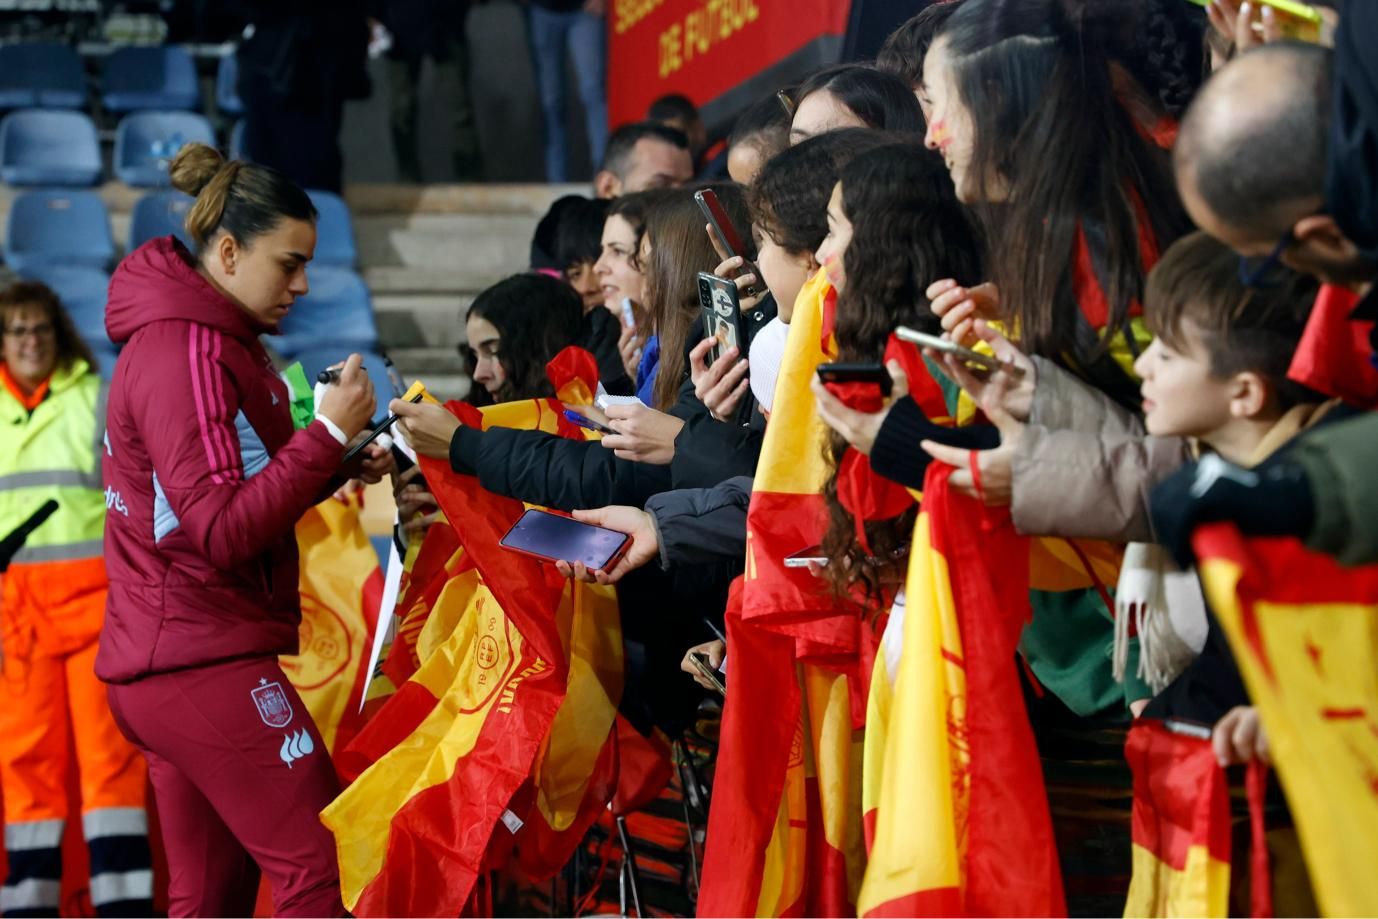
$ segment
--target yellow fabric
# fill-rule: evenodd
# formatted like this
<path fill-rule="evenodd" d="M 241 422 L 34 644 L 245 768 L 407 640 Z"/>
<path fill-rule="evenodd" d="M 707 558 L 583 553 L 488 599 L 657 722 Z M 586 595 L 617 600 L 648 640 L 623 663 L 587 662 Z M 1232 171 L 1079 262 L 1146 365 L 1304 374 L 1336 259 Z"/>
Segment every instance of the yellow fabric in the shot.
<path fill-rule="evenodd" d="M 1302 843 L 1316 896 L 1325 916 L 1378 915 L 1378 885 L 1373 878 L 1378 862 L 1378 666 L 1378 604 L 1334 603 L 1283 604 L 1259 602 L 1254 609 L 1258 633 L 1252 641 L 1246 630 L 1237 590 L 1242 570 L 1233 562 L 1219 558 L 1203 561 L 1198 568 L 1208 602 L 1228 638 L 1250 696 L 1267 731 L 1271 756 L 1281 779 Z M 1263 648 L 1272 667 L 1272 678 L 1265 670 L 1258 649 Z"/>
<path fill-rule="evenodd" d="M 965 744 L 965 673 L 954 661 L 962 660 L 963 648 L 945 558 L 932 547 L 928 515 L 921 512 L 916 523 L 906 587 L 906 609 L 900 662 L 893 688 L 882 664 L 872 685 L 873 698 L 881 688 L 871 710 L 879 718 L 888 708 L 888 719 L 868 723 L 864 797 L 875 804 L 874 837 L 857 910 L 863 916 L 880 905 L 923 891 L 961 888 L 970 759 Z"/>
<path fill-rule="evenodd" d="M 355 678 L 369 651 L 369 634 L 363 602 L 363 586 L 378 568 L 378 558 L 362 526 L 360 499 L 353 495 L 346 503 L 330 497 L 302 516 L 295 529 L 300 559 L 299 586 L 302 614 L 299 632 L 299 654 L 280 657 L 280 665 L 298 692 L 321 733 L 327 750 L 334 750 L 336 731 L 352 700 Z"/>
<path fill-rule="evenodd" d="M 520 656 L 523 641 L 483 583 L 447 585 L 436 604 L 461 603 L 466 607 L 454 632 L 411 679 L 437 698 L 436 706 L 413 733 L 377 761 L 321 813 L 322 822 L 335 834 L 342 895 L 346 907 L 353 911 L 364 888 L 383 870 L 392 819 L 410 799 L 427 789 L 445 783 L 453 773 L 458 760 L 471 750 L 487 719 L 504 695 L 497 690 L 514 674 L 509 672 Z M 491 652 L 491 666 L 479 667 L 476 651 L 480 639 Z"/>
<path fill-rule="evenodd" d="M 1139 917 L 1154 917 L 1158 919 L 1224 919 L 1228 914 L 1231 864 L 1212 858 L 1206 845 L 1197 845 L 1189 847 L 1185 867 L 1179 871 L 1156 857 L 1150 850 L 1136 844 L 1132 848 L 1132 878 L 1123 915 L 1128 919 Z"/>
<path fill-rule="evenodd" d="M 754 490 L 778 493 L 815 495 L 820 493 L 829 471 L 821 450 L 827 432 L 818 416 L 809 386 L 818 365 L 826 359 L 821 347 L 823 302 L 831 288 L 824 271 L 820 270 L 800 291 L 791 321 L 777 381 L 771 419 L 765 433 L 754 481 Z"/>

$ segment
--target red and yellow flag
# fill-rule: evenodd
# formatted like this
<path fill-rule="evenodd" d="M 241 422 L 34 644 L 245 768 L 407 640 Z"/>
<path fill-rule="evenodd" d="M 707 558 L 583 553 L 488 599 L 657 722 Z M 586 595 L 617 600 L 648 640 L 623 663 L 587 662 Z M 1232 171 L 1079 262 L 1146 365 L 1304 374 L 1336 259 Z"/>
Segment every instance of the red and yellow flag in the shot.
<path fill-rule="evenodd" d="M 1231 866 L 1231 819 L 1227 779 L 1214 754 L 1207 728 L 1198 737 L 1174 731 L 1160 721 L 1139 719 L 1131 728 L 1126 745 L 1126 757 L 1134 776 L 1133 818 L 1133 873 L 1124 913 L 1125 917 L 1224 917 L 1228 915 Z"/>
<path fill-rule="evenodd" d="M 445 464 L 422 459 L 423 470 L 470 563 L 455 565 L 430 604 L 417 643 L 417 668 L 354 745 L 375 761 L 321 816 L 336 834 L 344 902 L 357 915 L 457 915 L 466 904 L 482 870 L 507 859 L 515 845 L 518 862 L 529 872 L 554 871 L 567 859 L 583 832 L 612 795 L 616 771 L 609 742 L 622 681 L 621 637 L 615 593 L 609 588 L 569 583 L 550 566 L 499 547 L 499 539 L 524 510 L 522 503 L 485 492 L 473 477 L 454 475 Z M 581 430 L 564 422 L 555 399 L 496 405 L 481 413 L 452 404 L 451 409 L 471 423 L 540 429 L 583 437 Z M 435 634 L 436 647 L 424 648 L 429 633 Z"/>
<path fill-rule="evenodd" d="M 341 498 L 330 497 L 306 513 L 295 527 L 300 559 L 299 587 L 302 613 L 298 654 L 280 658 L 282 668 L 302 698 L 332 755 L 343 749 L 364 724 L 354 704 L 364 687 L 370 637 L 376 625 L 384 581 L 377 557 L 361 522 L 362 491 Z"/>
<path fill-rule="evenodd" d="M 1028 541 L 1015 533 L 1006 510 L 992 509 L 948 490 L 949 466 L 930 465 L 911 549 L 899 661 L 894 681 L 878 659 L 867 726 L 865 801 L 871 853 L 857 910 L 862 916 L 965 915 L 1043 916 L 1066 915 L 1061 879 L 1038 754 L 1024 708 L 1014 659 L 1019 636 L 1028 616 Z"/>
<path fill-rule="evenodd" d="M 1213 524 L 1199 529 L 1194 537 L 1199 573 L 1210 605 L 1224 631 L 1268 737 L 1270 753 L 1294 818 L 1318 903 L 1325 915 L 1378 915 L 1378 883 L 1373 878 L 1378 859 L 1378 651 L 1378 564 L 1346 569 L 1329 557 L 1309 551 L 1294 538 L 1245 538 L 1231 524 Z"/>
<path fill-rule="evenodd" d="M 828 520 L 822 492 L 829 470 L 821 451 L 825 439 L 808 385 L 819 363 L 835 350 L 823 319 L 835 296 L 822 271 L 807 283 L 796 301 L 749 509 L 746 573 L 734 590 L 726 621 L 733 656 L 751 664 L 733 671 L 731 692 L 726 700 L 699 907 L 700 915 L 852 915 L 864 865 L 860 807 L 861 730 L 870 639 L 856 607 L 841 603 L 806 569 L 785 568 L 783 558 L 820 541 Z"/>

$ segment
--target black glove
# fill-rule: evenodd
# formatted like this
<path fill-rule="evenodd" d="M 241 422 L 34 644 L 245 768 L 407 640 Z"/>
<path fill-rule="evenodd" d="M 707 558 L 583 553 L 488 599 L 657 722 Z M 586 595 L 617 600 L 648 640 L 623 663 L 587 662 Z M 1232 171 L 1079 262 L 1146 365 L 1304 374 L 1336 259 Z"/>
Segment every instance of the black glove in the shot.
<path fill-rule="evenodd" d="M 1275 463 L 1258 470 L 1245 470 L 1213 454 L 1196 463 L 1188 464 L 1154 489 L 1151 496 L 1150 509 L 1156 541 L 1170 550 L 1179 565 L 1185 569 L 1193 563 L 1192 534 L 1200 524 L 1215 521 L 1230 521 L 1247 535 L 1305 537 L 1311 528 L 1314 516 L 1314 501 L 1310 485 L 1302 468 L 1290 462 Z"/>

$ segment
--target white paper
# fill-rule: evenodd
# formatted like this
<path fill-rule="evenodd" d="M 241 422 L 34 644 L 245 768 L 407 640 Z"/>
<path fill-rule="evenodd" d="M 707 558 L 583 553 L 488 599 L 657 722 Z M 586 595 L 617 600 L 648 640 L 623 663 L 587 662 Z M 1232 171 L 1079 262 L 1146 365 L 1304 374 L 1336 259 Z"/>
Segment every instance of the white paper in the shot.
<path fill-rule="evenodd" d="M 363 709 L 382 649 L 391 628 L 399 593 L 403 565 L 395 540 L 389 539 L 390 550 L 384 589 L 377 618 L 377 625 L 359 706 L 359 712 Z"/>

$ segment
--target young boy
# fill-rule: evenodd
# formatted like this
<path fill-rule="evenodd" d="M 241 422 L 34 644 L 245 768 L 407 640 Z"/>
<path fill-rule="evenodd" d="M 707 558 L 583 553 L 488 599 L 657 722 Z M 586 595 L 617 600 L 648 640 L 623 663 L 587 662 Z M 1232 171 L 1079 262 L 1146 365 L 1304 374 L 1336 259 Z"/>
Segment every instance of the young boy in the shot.
<path fill-rule="evenodd" d="M 1145 318 L 1156 339 L 1134 364 L 1141 381 L 1145 427 L 1151 436 L 1193 438 L 1208 454 L 1202 463 L 1213 463 L 1210 453 L 1261 476 L 1278 464 L 1302 431 L 1352 415 L 1355 411 L 1287 379 L 1287 373 L 1317 292 L 1315 279 L 1279 268 L 1275 284 L 1251 289 L 1240 282 L 1237 256 L 1221 243 L 1199 231 L 1174 243 L 1149 276 L 1145 299 Z M 1207 644 L 1200 657 L 1147 706 L 1145 716 L 1182 718 L 1216 725 L 1212 738 L 1223 765 L 1266 756 L 1266 741 L 1221 632 L 1212 621 Z"/>

